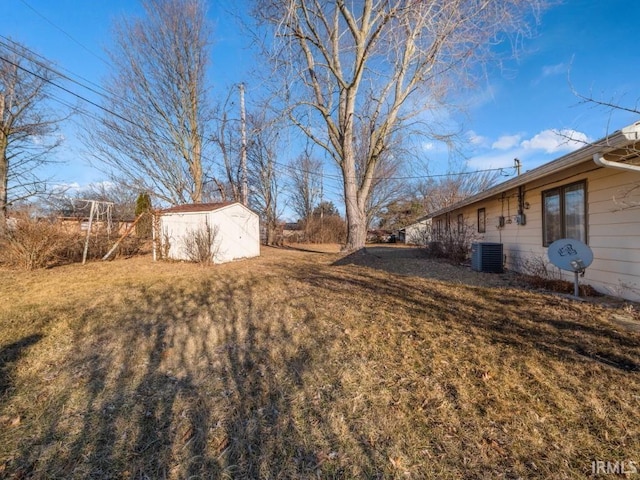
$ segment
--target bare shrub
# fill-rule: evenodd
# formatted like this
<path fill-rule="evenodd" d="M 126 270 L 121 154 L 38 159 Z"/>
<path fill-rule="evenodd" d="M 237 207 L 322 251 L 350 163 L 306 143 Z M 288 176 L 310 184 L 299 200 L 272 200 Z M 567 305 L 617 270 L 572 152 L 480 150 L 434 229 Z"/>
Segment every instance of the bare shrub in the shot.
<path fill-rule="evenodd" d="M 345 243 L 347 236 L 346 222 L 338 215 L 327 215 L 322 218 L 315 215 L 307 219 L 305 227 L 307 234 L 306 238 L 309 243 Z"/>
<path fill-rule="evenodd" d="M 517 270 L 527 275 L 542 278 L 540 279 L 553 280 L 560 279 L 561 277 L 560 271 L 541 255 L 530 254 L 523 257 L 519 256 L 514 262 Z"/>
<path fill-rule="evenodd" d="M 32 218 L 27 214 L 19 214 L 11 228 L 7 230 L 6 234 L 0 241 L 0 262 L 7 265 L 30 270 L 47 267 L 56 262 L 64 249 L 68 235 L 63 230 L 60 225 L 45 219 Z"/>
<path fill-rule="evenodd" d="M 306 219 L 300 221 L 301 226 L 301 230 L 287 237 L 287 241 L 291 243 L 346 243 L 347 234 L 346 221 L 338 215 L 324 215 L 326 216 L 313 215 Z"/>
<path fill-rule="evenodd" d="M 517 255 L 513 261 L 515 270 L 521 273 L 523 280 L 532 287 L 560 293 L 573 294 L 574 290 L 574 282 L 563 279 L 562 275 L 559 269 L 551 264 L 544 256 L 531 253 L 525 256 Z M 582 296 L 597 296 L 601 294 L 591 286 L 587 284 L 580 284 L 578 293 Z"/>
<path fill-rule="evenodd" d="M 406 243 L 423 247 L 426 247 L 430 242 L 432 233 L 431 230 L 430 225 L 425 225 L 422 227 L 417 229 L 411 233 L 409 235 L 406 240 Z"/>
<path fill-rule="evenodd" d="M 30 270 L 78 262 L 82 261 L 85 243 L 87 238 L 86 233 L 70 227 L 53 219 L 31 217 L 28 213 L 21 213 L 16 216 L 7 233 L 0 241 L 0 263 L 9 266 Z M 88 259 L 101 259 L 113 245 L 114 239 L 104 228 L 96 227 L 89 236 Z M 144 241 L 136 237 L 127 237 L 119 246 L 118 255 L 130 256 L 140 253 Z"/>
<path fill-rule="evenodd" d="M 219 242 L 217 241 L 219 230 L 218 225 L 211 226 L 207 220 L 204 225 L 197 229 L 188 231 L 183 239 L 183 244 L 186 255 L 189 260 L 193 262 L 198 263 L 204 266 L 213 264 L 219 249 Z"/>
<path fill-rule="evenodd" d="M 447 228 L 442 232 L 434 231 L 425 227 L 424 239 L 426 246 L 427 255 L 436 258 L 444 258 L 451 261 L 458 262 L 463 262 L 468 259 L 471 251 L 471 244 L 476 238 L 475 230 L 472 225 L 465 223 L 461 223 L 454 227 Z M 434 239 L 428 242 L 427 239 Z"/>

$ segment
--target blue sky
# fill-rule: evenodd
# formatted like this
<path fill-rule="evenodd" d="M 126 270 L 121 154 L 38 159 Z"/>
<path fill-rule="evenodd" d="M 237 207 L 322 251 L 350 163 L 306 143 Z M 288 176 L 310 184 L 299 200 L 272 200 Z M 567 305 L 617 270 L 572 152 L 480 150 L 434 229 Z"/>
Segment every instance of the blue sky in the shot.
<path fill-rule="evenodd" d="M 640 16 L 640 2 L 625 0 L 574 0 L 555 6 L 543 14 L 536 37 L 525 40 L 518 58 L 488 69 L 488 74 L 463 101 L 470 104 L 464 116 L 456 118 L 462 125 L 466 142 L 462 148 L 470 170 L 511 166 L 515 157 L 522 161 L 524 170 L 528 170 L 581 146 L 580 142 L 567 142 L 553 133 L 559 131 L 578 139 L 592 141 L 638 120 L 638 115 L 581 104 L 571 89 L 601 99 L 635 107 L 640 97 L 640 56 L 637 52 L 640 36 L 637 21 Z M 139 11 L 136 0 L 2 0 L 0 7 L 0 34 L 22 43 L 55 63 L 59 68 L 97 84 L 105 77 L 108 67 L 104 61 L 103 47 L 109 46 L 111 22 L 121 16 Z M 224 91 L 234 83 L 247 82 L 249 94 L 252 87 L 249 73 L 257 61 L 246 47 L 246 42 L 239 34 L 240 30 L 227 14 L 225 0 L 211 0 L 209 14 L 214 24 L 214 45 L 212 62 L 216 88 Z M 82 148 L 76 140 L 73 124 L 64 129 L 66 141 L 57 156 L 63 162 L 54 169 L 57 181 L 82 185 L 103 180 L 101 173 L 89 167 L 83 158 Z M 435 160 L 445 158 L 438 145 L 424 142 L 424 154 Z M 91 98 L 90 92 L 79 92 Z M 439 169 L 430 167 L 431 173 Z"/>

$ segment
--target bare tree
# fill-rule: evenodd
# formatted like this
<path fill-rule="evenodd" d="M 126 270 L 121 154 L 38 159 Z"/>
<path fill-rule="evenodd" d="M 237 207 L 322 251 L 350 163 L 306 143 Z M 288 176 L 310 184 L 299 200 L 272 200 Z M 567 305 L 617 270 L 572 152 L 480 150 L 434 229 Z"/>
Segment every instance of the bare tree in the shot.
<path fill-rule="evenodd" d="M 417 188 L 419 200 L 423 207 L 423 213 L 431 213 L 441 209 L 452 205 L 457 202 L 483 191 L 496 184 L 501 176 L 501 170 L 487 170 L 489 171 L 471 172 L 462 172 L 449 174 L 441 177 L 432 177 L 418 183 Z"/>
<path fill-rule="evenodd" d="M 205 182 L 211 171 L 208 127 L 211 111 L 208 101 L 208 88 L 206 82 L 206 70 L 208 62 L 210 29 L 206 19 L 205 0 L 142 0 L 145 17 L 130 21 L 124 18 L 115 27 L 115 45 L 109 53 L 115 73 L 107 83 L 107 89 L 111 94 L 105 107 L 111 112 L 103 115 L 100 122 L 88 126 L 85 140 L 94 159 L 116 181 L 123 183 L 136 191 L 149 191 L 160 199 L 173 204 L 202 201 Z"/>
<path fill-rule="evenodd" d="M 377 215 L 379 228 L 391 230 L 407 226 L 426 214 L 431 213 L 451 205 L 468 197 L 483 191 L 497 183 L 501 174 L 501 170 L 491 170 L 493 171 L 452 173 L 444 176 L 432 177 L 416 182 L 415 180 L 402 182 L 403 193 L 380 208 Z"/>
<path fill-rule="evenodd" d="M 361 0 L 350 2 L 343 0 L 256 0 L 255 14 L 282 39 L 276 58 L 287 86 L 281 90 L 292 101 L 291 118 L 314 142 L 324 148 L 342 170 L 348 228 L 347 251 L 364 247 L 367 221 L 366 207 L 376 169 L 388 140 L 403 124 L 416 120 L 420 113 L 446 104 L 451 88 L 458 89 L 474 62 L 484 57 L 501 32 L 524 32 L 525 21 L 537 12 L 544 0 L 509 0 L 497 1 L 475 0 Z M 360 179 L 356 171 L 357 160 L 354 145 L 354 135 L 365 121 L 369 148 Z M 363 110 L 371 114 L 360 115 Z"/>
<path fill-rule="evenodd" d="M 386 206 L 407 195 L 406 185 L 399 179 L 403 164 L 402 158 L 406 155 L 403 151 L 400 135 L 396 135 L 395 139 L 385 142 L 386 147 L 380 154 L 371 182 L 370 192 L 367 199 L 366 208 L 367 230 L 371 227 L 373 222 Z M 354 146 L 356 157 L 356 167 L 357 181 L 361 184 L 365 175 L 368 158 L 370 136 L 362 128 L 367 126 L 364 123 L 360 125 L 361 129 L 354 138 Z"/>
<path fill-rule="evenodd" d="M 608 117 L 606 130 L 608 135 L 612 133 L 611 123 L 614 116 L 626 117 L 630 115 L 635 121 L 640 113 L 640 97 L 633 100 L 626 99 L 622 96 L 614 97 L 608 99 L 595 97 L 592 93 L 586 94 L 579 93 L 572 85 L 572 90 L 575 96 L 579 98 L 580 103 L 608 111 Z M 640 207 L 640 183 L 634 183 L 616 191 L 612 199 L 618 210 L 636 209 Z M 625 170 L 640 169 L 640 141 L 636 143 L 617 152 L 608 154 L 610 160 L 625 162 Z M 591 142 L 581 136 L 575 130 L 561 130 L 554 132 L 560 137 L 564 137 L 567 142 L 586 145 Z M 603 149 L 607 148 L 608 141 L 606 138 L 602 145 Z"/>
<path fill-rule="evenodd" d="M 279 212 L 278 205 L 280 194 L 280 176 L 276 167 L 276 160 L 280 151 L 279 132 L 279 121 L 266 117 L 266 109 L 261 111 L 250 113 L 247 118 L 248 128 L 251 139 L 248 144 L 247 152 L 248 180 L 250 190 L 249 199 L 250 205 L 259 212 L 266 230 L 266 245 L 272 245 L 277 243 L 277 232 Z"/>
<path fill-rule="evenodd" d="M 57 117 L 46 108 L 54 74 L 47 64 L 33 58 L 28 50 L 16 43 L 1 42 L 0 47 L 0 236 L 6 231 L 6 220 L 7 208 L 11 203 L 26 199 L 43 191 L 46 183 L 38 177 L 38 168 L 52 160 L 50 154 L 61 142 L 61 138 L 55 134 L 63 117 Z"/>
<path fill-rule="evenodd" d="M 322 162 L 312 157 L 309 152 L 305 152 L 289 164 L 290 178 L 291 178 L 290 197 L 291 205 L 294 211 L 297 215 L 303 221 L 311 216 L 315 207 L 319 202 L 322 187 L 321 182 Z"/>

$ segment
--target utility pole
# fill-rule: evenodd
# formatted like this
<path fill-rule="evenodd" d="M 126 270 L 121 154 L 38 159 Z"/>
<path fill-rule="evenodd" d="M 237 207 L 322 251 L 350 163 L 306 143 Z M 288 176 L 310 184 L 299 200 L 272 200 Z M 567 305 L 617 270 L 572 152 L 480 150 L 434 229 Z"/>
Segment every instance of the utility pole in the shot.
<path fill-rule="evenodd" d="M 514 161 L 514 166 L 516 169 L 517 176 L 519 176 L 521 173 L 521 161 L 517 158 L 515 158 Z"/>
<path fill-rule="evenodd" d="M 323 194 L 323 167 L 321 167 L 320 172 L 320 203 L 321 207 L 320 212 L 320 231 L 321 241 L 324 243 L 323 219 L 324 215 Z"/>
<path fill-rule="evenodd" d="M 247 150 L 246 127 L 246 119 L 244 93 L 244 83 L 240 83 L 239 87 L 240 91 L 241 126 L 241 200 L 243 205 L 248 206 L 248 187 L 247 164 Z"/>

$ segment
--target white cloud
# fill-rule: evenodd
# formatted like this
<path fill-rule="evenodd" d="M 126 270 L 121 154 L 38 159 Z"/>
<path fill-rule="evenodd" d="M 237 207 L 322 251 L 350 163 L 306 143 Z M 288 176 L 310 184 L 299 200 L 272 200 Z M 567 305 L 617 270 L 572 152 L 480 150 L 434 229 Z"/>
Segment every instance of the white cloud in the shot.
<path fill-rule="evenodd" d="M 491 146 L 491 150 L 482 150 L 485 152 L 467 159 L 467 166 L 473 170 L 503 168 L 505 174 L 513 174 L 514 159 L 519 158 L 522 162 L 524 172 L 540 165 L 556 159 L 565 154 L 583 147 L 592 141 L 584 133 L 570 129 L 554 130 L 549 129 L 540 132 L 529 139 L 522 140 L 522 135 L 505 135 L 497 139 Z"/>
<path fill-rule="evenodd" d="M 498 140 L 494 142 L 491 146 L 492 149 L 505 150 L 511 149 L 519 144 L 521 136 L 517 134 L 515 135 L 504 135 L 498 138 Z"/>
<path fill-rule="evenodd" d="M 570 152 L 579 149 L 589 142 L 588 138 L 584 133 L 569 129 L 557 130 L 545 130 L 537 134 L 529 140 L 522 141 L 521 145 L 524 149 L 531 150 L 542 150 L 549 154 L 554 153 L 559 153 Z"/>
<path fill-rule="evenodd" d="M 561 64 L 543 66 L 542 71 L 542 76 L 544 77 L 553 76 L 565 73 L 567 70 L 567 66 L 563 63 L 559 63 Z"/>
<path fill-rule="evenodd" d="M 478 134 L 475 131 L 471 130 L 467 132 L 467 137 L 469 141 L 472 145 L 479 146 L 485 146 L 488 140 L 487 138 Z"/>
<path fill-rule="evenodd" d="M 482 169 L 505 168 L 505 173 L 511 173 L 514 171 L 509 168 L 514 166 L 514 158 L 523 158 L 526 153 L 522 148 L 518 148 L 498 153 L 490 152 L 470 158 L 467 162 L 468 166 L 473 169 Z"/>

